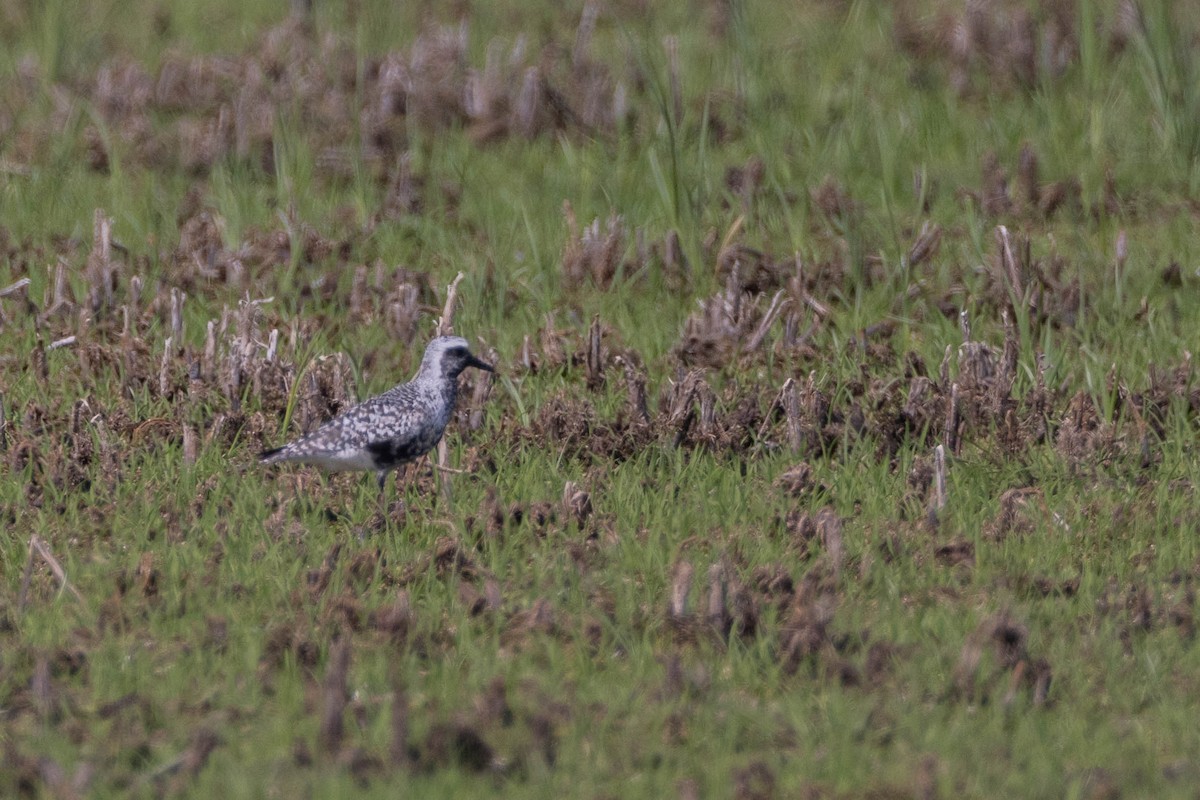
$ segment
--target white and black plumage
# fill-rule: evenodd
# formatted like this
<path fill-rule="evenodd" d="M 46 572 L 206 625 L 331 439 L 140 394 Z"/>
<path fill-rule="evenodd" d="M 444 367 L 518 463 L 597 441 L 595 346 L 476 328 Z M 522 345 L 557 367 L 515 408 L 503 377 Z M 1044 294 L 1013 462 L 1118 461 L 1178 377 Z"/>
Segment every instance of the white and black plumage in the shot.
<path fill-rule="evenodd" d="M 454 410 L 457 397 L 457 377 L 469 366 L 493 372 L 493 367 L 470 354 L 467 340 L 454 336 L 440 336 L 430 341 L 415 378 L 355 406 L 306 435 L 282 447 L 261 452 L 260 463 L 267 464 L 291 461 L 314 464 L 333 470 L 370 470 L 376 472 L 381 491 L 390 471 L 419 458 L 431 450 L 441 438 Z"/>

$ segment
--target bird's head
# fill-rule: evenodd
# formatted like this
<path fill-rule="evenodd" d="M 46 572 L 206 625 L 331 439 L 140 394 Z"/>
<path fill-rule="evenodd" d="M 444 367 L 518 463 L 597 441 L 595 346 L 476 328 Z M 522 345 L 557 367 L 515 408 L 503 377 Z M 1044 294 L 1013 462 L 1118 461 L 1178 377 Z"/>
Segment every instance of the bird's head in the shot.
<path fill-rule="evenodd" d="M 492 366 L 475 357 L 469 350 L 469 344 L 466 339 L 456 336 L 441 336 L 432 340 L 427 347 L 422 362 L 420 371 L 422 375 L 441 376 L 454 379 L 469 366 L 489 371 L 495 371 Z"/>

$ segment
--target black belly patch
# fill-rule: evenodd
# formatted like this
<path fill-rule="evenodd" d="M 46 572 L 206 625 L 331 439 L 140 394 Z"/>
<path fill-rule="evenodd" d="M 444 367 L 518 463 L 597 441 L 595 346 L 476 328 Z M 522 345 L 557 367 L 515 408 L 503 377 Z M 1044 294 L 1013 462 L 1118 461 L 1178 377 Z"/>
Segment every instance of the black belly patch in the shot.
<path fill-rule="evenodd" d="M 369 443 L 365 449 L 370 453 L 378 470 L 386 470 L 394 468 L 414 460 L 429 451 L 433 445 L 414 438 L 406 439 L 386 439 Z"/>

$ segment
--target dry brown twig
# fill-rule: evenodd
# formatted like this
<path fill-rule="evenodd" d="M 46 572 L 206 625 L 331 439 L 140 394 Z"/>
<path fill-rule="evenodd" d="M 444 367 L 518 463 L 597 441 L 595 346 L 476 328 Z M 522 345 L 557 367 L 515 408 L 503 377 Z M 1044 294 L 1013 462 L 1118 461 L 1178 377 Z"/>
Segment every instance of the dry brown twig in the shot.
<path fill-rule="evenodd" d="M 31 278 L 25 277 L 8 286 L 0 290 L 0 297 L 7 297 L 18 293 L 25 290 L 31 284 Z"/>
<path fill-rule="evenodd" d="M 674 620 L 683 620 L 688 614 L 688 608 L 694 567 L 689 561 L 681 560 L 675 564 L 672 570 L 672 580 L 668 608 L 669 617 Z"/>
<path fill-rule="evenodd" d="M 438 336 L 452 335 L 453 331 L 452 317 L 456 306 L 458 286 L 464 278 L 464 273 L 459 272 L 447 288 L 447 295 L 442 314 L 438 321 L 436 332 Z"/>
<path fill-rule="evenodd" d="M 28 594 L 30 587 L 35 557 L 39 557 L 45 562 L 60 584 L 60 589 L 70 592 L 80 604 L 86 605 L 86 601 L 82 594 L 68 581 L 64 569 L 61 564 L 50 551 L 45 542 L 35 534 L 30 536 L 29 545 L 29 557 L 23 574 L 22 581 L 18 602 L 18 609 L 23 611 L 28 602 Z"/>
<path fill-rule="evenodd" d="M 451 335 L 453 331 L 452 319 L 456 305 L 458 286 L 464 277 L 464 273 L 459 272 L 447 288 L 447 295 L 442 314 L 438 321 L 436 335 L 440 336 Z M 439 478 L 438 483 L 441 494 L 448 502 L 450 499 L 450 488 L 449 475 L 452 471 L 448 464 L 448 448 L 444 436 L 437 444 L 436 472 Z"/>
<path fill-rule="evenodd" d="M 799 252 L 794 255 L 795 273 L 794 283 L 799 299 L 821 319 L 831 316 L 831 309 L 811 295 L 805 287 L 804 264 Z"/>
<path fill-rule="evenodd" d="M 743 352 L 749 353 L 757 350 L 762 343 L 771 327 L 781 312 L 791 305 L 791 299 L 784 296 L 786 290 L 779 290 L 773 298 L 758 327 L 750 339 L 743 348 Z"/>
<path fill-rule="evenodd" d="M 946 466 L 945 447 L 940 444 L 934 449 L 934 508 L 938 512 L 945 508 L 948 500 L 948 494 L 946 476 Z"/>

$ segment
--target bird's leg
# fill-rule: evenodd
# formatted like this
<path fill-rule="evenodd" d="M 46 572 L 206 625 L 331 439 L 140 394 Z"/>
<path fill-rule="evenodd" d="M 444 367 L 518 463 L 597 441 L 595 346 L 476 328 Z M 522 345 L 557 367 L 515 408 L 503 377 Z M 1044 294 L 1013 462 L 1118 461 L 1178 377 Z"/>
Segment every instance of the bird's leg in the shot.
<path fill-rule="evenodd" d="M 400 509 L 399 513 L 402 517 L 406 508 L 406 496 L 409 484 L 408 478 L 409 472 L 407 464 L 402 464 L 394 469 L 396 477 L 395 482 L 395 490 Z M 389 506 L 389 517 L 392 509 Z"/>
<path fill-rule="evenodd" d="M 376 474 L 376 479 L 379 491 L 377 499 L 378 511 L 386 526 L 387 514 L 386 487 L 389 472 L 386 470 L 379 470 Z"/>

